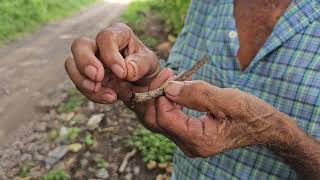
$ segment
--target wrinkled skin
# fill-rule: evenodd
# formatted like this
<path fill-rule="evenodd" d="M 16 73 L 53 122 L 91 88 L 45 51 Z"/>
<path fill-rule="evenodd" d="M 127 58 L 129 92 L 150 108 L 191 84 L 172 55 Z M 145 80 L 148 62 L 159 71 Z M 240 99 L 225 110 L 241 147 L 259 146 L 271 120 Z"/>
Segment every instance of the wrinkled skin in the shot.
<path fill-rule="evenodd" d="M 276 121 L 269 121 L 268 117 L 273 115 L 275 111 L 272 107 L 255 97 L 235 89 L 222 89 L 201 81 L 187 81 L 185 82 L 173 82 L 165 89 L 166 96 L 137 105 L 133 110 L 137 113 L 144 125 L 155 132 L 159 132 L 165 135 L 178 145 L 185 153 L 192 157 L 197 156 L 205 157 L 216 154 L 224 150 L 267 142 L 268 136 L 280 123 Z M 165 69 L 160 72 L 158 60 L 154 53 L 145 46 L 137 38 L 129 27 L 123 24 L 117 24 L 101 31 L 97 36 L 95 41 L 83 37 L 75 40 L 71 47 L 72 55 L 66 60 L 65 67 L 71 79 L 82 93 L 89 99 L 98 103 L 112 103 L 118 99 L 128 104 L 129 98 L 132 92 L 143 92 L 158 88 L 169 79 L 175 78 L 171 69 Z M 207 115 L 202 117 L 198 120 L 183 113 L 180 105 L 203 112 L 207 112 Z M 171 96 L 179 91 L 179 95 Z M 180 86 L 183 90 L 177 90 Z"/>
<path fill-rule="evenodd" d="M 319 176 L 320 160 L 319 143 L 300 130 L 292 119 L 256 97 L 236 89 L 220 88 L 201 81 L 189 81 L 179 82 L 171 81 L 165 88 L 166 96 L 137 105 L 134 109 L 143 124 L 152 131 L 162 133 L 175 143 L 190 157 L 209 157 L 226 150 L 252 145 L 265 144 L 286 160 L 298 171 L 302 168 L 309 171 L 301 171 L 302 177 L 312 178 Z M 158 60 L 155 54 L 150 50 L 137 38 L 129 27 L 123 24 L 117 24 L 101 31 L 97 36 L 95 41 L 84 37 L 75 40 L 71 48 L 72 54 L 65 62 L 66 71 L 76 86 L 89 100 L 99 103 L 112 103 L 119 99 L 127 104 L 132 93 L 149 91 L 157 88 L 169 80 L 174 80 L 174 75 L 171 69 L 160 70 Z M 197 119 L 186 114 L 181 110 L 182 106 L 208 113 Z"/>

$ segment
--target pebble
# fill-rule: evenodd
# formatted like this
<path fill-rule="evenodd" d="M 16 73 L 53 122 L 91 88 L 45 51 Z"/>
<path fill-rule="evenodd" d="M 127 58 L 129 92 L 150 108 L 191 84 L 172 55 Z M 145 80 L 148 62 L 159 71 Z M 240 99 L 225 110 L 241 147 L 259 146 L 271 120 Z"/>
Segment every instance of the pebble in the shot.
<path fill-rule="evenodd" d="M 164 174 L 160 174 L 156 176 L 156 180 L 170 180 L 170 176 L 169 178 L 168 176 Z"/>
<path fill-rule="evenodd" d="M 96 177 L 99 178 L 104 179 L 108 179 L 109 178 L 109 174 L 107 170 L 103 168 L 99 169 L 96 173 Z"/>
<path fill-rule="evenodd" d="M 132 169 L 131 167 L 127 167 L 125 171 L 129 173 L 133 170 Z"/>
<path fill-rule="evenodd" d="M 154 161 L 152 160 L 148 162 L 147 167 L 149 170 L 155 169 L 157 167 L 157 163 Z"/>
<path fill-rule="evenodd" d="M 75 113 L 74 112 L 70 112 L 68 113 L 63 113 L 58 117 L 63 121 L 68 122 L 69 121 L 74 117 Z"/>
<path fill-rule="evenodd" d="M 124 179 L 127 180 L 133 180 L 133 174 L 131 173 L 129 173 L 125 175 Z"/>
<path fill-rule="evenodd" d="M 168 167 L 168 163 L 158 163 L 158 167 L 162 169 L 164 169 Z"/>
<path fill-rule="evenodd" d="M 107 112 L 112 111 L 112 105 L 104 105 L 104 111 Z"/>
<path fill-rule="evenodd" d="M 94 111 L 95 109 L 95 104 L 91 101 L 89 101 L 88 104 L 88 108 L 90 111 Z"/>
<path fill-rule="evenodd" d="M 91 154 L 88 150 L 85 154 L 84 152 L 84 157 L 86 158 L 90 158 L 91 156 Z"/>
<path fill-rule="evenodd" d="M 63 125 L 60 129 L 59 135 L 62 139 L 63 138 L 68 134 L 68 128 L 64 126 Z"/>
<path fill-rule="evenodd" d="M 48 153 L 48 155 L 46 161 L 46 166 L 49 167 L 53 165 L 65 156 L 69 150 L 68 146 L 66 145 L 62 145 L 64 146 L 59 146 L 54 149 Z"/>
<path fill-rule="evenodd" d="M 68 147 L 70 151 L 75 153 L 79 152 L 82 148 L 82 144 L 78 143 L 74 143 L 69 145 L 68 146 Z"/>
<path fill-rule="evenodd" d="M 140 167 L 139 166 L 135 166 L 133 169 L 134 176 L 135 175 L 139 175 L 140 173 Z"/>
<path fill-rule="evenodd" d="M 38 161 L 44 161 L 45 157 L 37 152 L 35 152 L 34 154 L 33 152 L 32 158 L 33 160 Z"/>
<path fill-rule="evenodd" d="M 80 163 L 81 167 L 84 167 L 88 165 L 89 161 L 86 159 L 81 159 Z"/>
<path fill-rule="evenodd" d="M 174 167 L 173 166 L 169 166 L 166 168 L 166 172 L 170 174 L 172 174 L 174 171 Z"/>
<path fill-rule="evenodd" d="M 92 116 L 91 116 L 87 124 L 87 127 L 91 130 L 93 130 L 99 127 L 99 125 L 102 120 L 104 116 L 104 114 L 96 114 Z"/>

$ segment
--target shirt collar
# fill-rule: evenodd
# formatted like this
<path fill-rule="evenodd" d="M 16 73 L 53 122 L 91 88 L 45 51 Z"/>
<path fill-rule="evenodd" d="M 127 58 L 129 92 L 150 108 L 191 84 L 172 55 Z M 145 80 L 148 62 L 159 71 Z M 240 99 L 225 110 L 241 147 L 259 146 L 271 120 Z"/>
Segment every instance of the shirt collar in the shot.
<path fill-rule="evenodd" d="M 278 22 L 275 26 L 272 33 L 251 63 L 247 69 L 250 70 L 253 65 L 258 61 L 280 46 L 286 41 L 288 40 L 296 34 L 304 29 L 311 23 L 316 20 L 320 17 L 320 0 L 293 0 Z"/>

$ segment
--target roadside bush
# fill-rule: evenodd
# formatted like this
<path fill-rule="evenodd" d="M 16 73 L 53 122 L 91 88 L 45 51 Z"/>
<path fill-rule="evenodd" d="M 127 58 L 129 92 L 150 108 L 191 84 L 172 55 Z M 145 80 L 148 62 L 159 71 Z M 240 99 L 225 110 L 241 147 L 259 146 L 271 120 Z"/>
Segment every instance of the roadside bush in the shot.
<path fill-rule="evenodd" d="M 51 20 L 58 19 L 63 17 L 69 15 L 79 9 L 83 6 L 96 1 L 97 0 L 45 0 L 15 0 L 11 1 L 5 0 L 0 0 L 0 41 L 9 40 L 16 37 L 22 33 L 27 32 L 33 30 L 42 24 Z"/>
<path fill-rule="evenodd" d="M 177 36 L 180 32 L 183 27 L 185 18 L 187 13 L 190 2 L 190 0 L 158 0 L 153 4 L 152 8 L 155 12 L 159 12 L 159 15 L 164 18 L 163 19 L 165 23 L 165 24 L 171 33 L 175 36 Z"/>
<path fill-rule="evenodd" d="M 156 15 L 164 23 L 165 27 L 162 27 L 167 30 L 170 35 L 177 36 L 183 27 L 185 18 L 187 13 L 190 2 L 190 0 L 136 0 L 130 4 L 126 12 L 123 14 L 122 19 L 131 26 L 138 35 L 146 33 L 144 27 L 140 25 L 146 22 L 148 13 L 152 13 Z"/>

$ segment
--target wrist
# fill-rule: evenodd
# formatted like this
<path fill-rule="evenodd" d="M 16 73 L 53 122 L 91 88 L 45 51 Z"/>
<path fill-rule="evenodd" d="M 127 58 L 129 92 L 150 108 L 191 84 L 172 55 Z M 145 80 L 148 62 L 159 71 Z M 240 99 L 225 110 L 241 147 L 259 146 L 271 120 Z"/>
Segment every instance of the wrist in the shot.
<path fill-rule="evenodd" d="M 305 139 L 306 134 L 297 126 L 296 122 L 291 119 L 285 114 L 281 112 L 276 112 L 273 117 L 272 117 L 275 122 L 273 127 L 272 129 L 273 133 L 269 134 L 268 139 L 267 146 L 273 149 L 273 148 L 281 150 L 296 148 L 296 146 L 301 145 L 302 142 L 303 144 L 303 139 Z"/>

